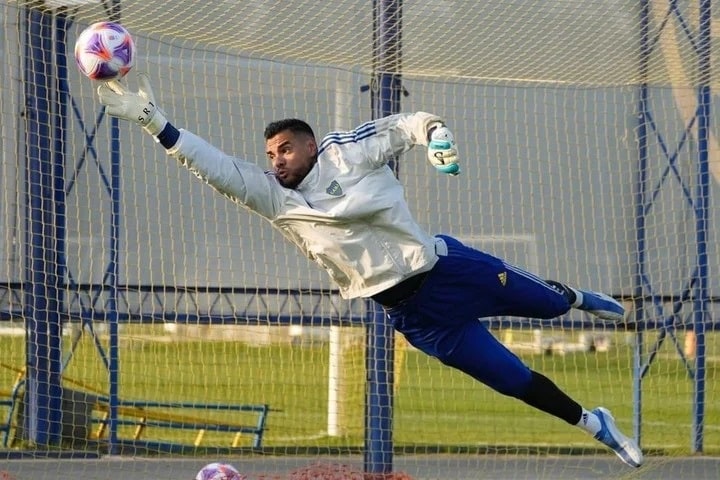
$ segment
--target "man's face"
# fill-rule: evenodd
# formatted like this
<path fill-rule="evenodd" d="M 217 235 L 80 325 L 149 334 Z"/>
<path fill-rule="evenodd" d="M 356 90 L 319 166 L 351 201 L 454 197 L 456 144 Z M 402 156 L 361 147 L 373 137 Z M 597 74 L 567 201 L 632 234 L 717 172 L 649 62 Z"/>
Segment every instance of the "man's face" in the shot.
<path fill-rule="evenodd" d="M 279 183 L 284 187 L 292 189 L 296 188 L 310 171 L 316 161 L 317 147 L 314 137 L 302 133 L 296 134 L 289 130 L 285 130 L 266 140 L 266 152 Z"/>

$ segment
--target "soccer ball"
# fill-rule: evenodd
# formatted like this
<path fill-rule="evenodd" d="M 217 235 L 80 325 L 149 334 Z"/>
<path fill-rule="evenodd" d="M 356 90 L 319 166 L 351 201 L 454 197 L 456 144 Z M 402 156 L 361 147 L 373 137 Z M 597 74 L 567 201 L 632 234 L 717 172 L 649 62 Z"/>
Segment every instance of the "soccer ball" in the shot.
<path fill-rule="evenodd" d="M 245 476 L 239 473 L 231 464 L 215 462 L 204 466 L 196 475 L 195 480 L 246 480 Z"/>
<path fill-rule="evenodd" d="M 135 58 L 135 45 L 130 33 L 119 23 L 107 21 L 92 24 L 80 33 L 75 44 L 74 54 L 77 65 L 82 73 L 92 80 L 107 81 L 121 78 L 133 67 Z"/>

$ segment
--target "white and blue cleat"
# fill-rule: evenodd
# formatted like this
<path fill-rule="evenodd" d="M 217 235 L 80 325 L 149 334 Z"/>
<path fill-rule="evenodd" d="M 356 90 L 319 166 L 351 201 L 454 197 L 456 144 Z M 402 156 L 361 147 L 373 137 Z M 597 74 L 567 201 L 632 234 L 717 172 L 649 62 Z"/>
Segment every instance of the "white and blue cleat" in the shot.
<path fill-rule="evenodd" d="M 622 434 L 615 425 L 615 421 L 610 412 L 601 406 L 591 411 L 599 418 L 601 425 L 601 430 L 593 437 L 613 450 L 620 459 L 626 464 L 632 467 L 637 468 L 641 466 L 643 462 L 643 454 L 636 442 L 632 439 Z"/>
<path fill-rule="evenodd" d="M 611 297 L 603 293 L 576 289 L 577 299 L 575 308 L 586 311 L 595 315 L 602 319 L 617 322 L 623 322 L 625 315 L 625 308 L 617 301 Z"/>

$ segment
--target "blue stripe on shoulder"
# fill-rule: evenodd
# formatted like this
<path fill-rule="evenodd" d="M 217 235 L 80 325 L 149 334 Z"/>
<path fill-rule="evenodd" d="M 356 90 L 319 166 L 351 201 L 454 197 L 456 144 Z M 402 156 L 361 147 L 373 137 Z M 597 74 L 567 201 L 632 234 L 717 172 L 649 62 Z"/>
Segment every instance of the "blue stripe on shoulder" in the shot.
<path fill-rule="evenodd" d="M 326 135 L 321 142 L 319 147 L 318 154 L 320 154 L 332 144 L 344 144 L 357 142 L 375 135 L 376 131 L 374 122 L 370 121 L 363 124 L 351 131 L 345 132 L 331 132 Z"/>

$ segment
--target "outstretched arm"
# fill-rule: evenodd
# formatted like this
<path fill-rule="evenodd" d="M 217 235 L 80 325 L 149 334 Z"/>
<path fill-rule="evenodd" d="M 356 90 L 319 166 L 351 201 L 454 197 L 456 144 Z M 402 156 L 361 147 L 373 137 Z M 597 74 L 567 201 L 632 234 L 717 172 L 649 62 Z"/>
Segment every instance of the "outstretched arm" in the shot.
<path fill-rule="evenodd" d="M 368 152 L 370 158 L 375 158 L 382 164 L 418 145 L 426 146 L 428 160 L 437 170 L 450 175 L 456 175 L 460 173 L 457 148 L 453 133 L 446 127 L 442 117 L 424 112 L 417 112 L 412 114 L 400 114 L 392 115 L 370 122 L 375 129 L 375 137 L 368 136 L 364 146 Z M 361 129 L 368 129 L 364 125 Z M 380 151 L 373 151 L 376 147 Z"/>
<path fill-rule="evenodd" d="M 257 165 L 229 156 L 199 137 L 188 131 L 176 129 L 157 106 L 147 75 L 138 74 L 139 89 L 136 93 L 128 90 L 126 86 L 117 81 L 102 83 L 98 88 L 99 99 L 109 115 L 138 124 L 166 149 L 167 153 L 179 160 L 182 165 L 226 197 L 253 210 L 266 218 L 274 218 L 279 210 L 282 197 L 282 189 L 272 176 L 267 175 Z"/>

